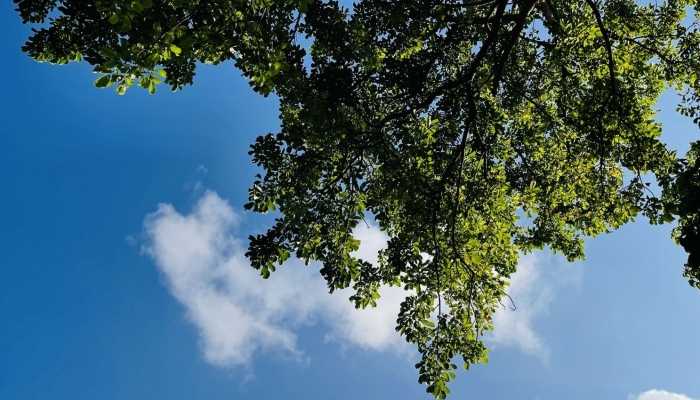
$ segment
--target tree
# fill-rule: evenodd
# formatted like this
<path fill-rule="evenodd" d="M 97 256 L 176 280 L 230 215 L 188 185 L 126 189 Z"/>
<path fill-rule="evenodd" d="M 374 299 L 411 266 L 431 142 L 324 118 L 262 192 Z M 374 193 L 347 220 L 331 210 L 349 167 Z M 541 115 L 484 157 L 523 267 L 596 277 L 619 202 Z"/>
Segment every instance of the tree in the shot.
<path fill-rule="evenodd" d="M 700 2 L 689 0 L 638 2 L 631 0 L 359 0 L 349 9 L 334 1 L 307 0 L 14 0 L 23 22 L 36 25 L 23 49 L 35 60 L 61 64 L 85 59 L 101 77 L 95 82 L 98 87 L 114 86 L 120 95 L 136 83 L 152 93 L 162 81 L 175 90 L 192 83 L 198 63 L 235 62 L 256 92 L 279 96 L 281 131 L 258 137 L 249 154 L 264 171 L 250 187 L 247 208 L 259 212 L 278 211 L 278 218 L 265 234 L 250 237 L 249 259 L 265 278 L 292 254 L 306 261 L 318 260 L 330 291 L 353 286 L 356 307 L 375 306 L 381 285 L 400 285 L 411 293 L 401 306 L 396 329 L 420 350 L 419 379 L 436 398 L 446 398 L 459 356 L 466 366 L 488 359 L 482 337 L 492 326 L 492 317 L 503 298 L 520 254 L 546 246 L 574 261 L 584 256 L 582 239 L 613 230 L 643 214 L 652 224 L 679 221 L 674 236 L 690 255 L 684 272 L 693 286 L 700 287 L 700 145 L 697 141 L 684 159 L 662 144 L 654 108 L 659 95 L 669 87 L 683 93 L 678 111 L 700 123 L 700 35 L 697 18 Z M 352 255 L 359 246 L 352 229 L 370 214 L 391 239 L 375 266 Z"/>

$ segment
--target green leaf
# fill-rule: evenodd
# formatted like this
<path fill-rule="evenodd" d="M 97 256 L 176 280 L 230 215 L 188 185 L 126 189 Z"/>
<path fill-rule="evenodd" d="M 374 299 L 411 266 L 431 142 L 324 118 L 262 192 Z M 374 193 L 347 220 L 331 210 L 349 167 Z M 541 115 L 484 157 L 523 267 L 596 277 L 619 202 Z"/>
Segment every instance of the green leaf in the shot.
<path fill-rule="evenodd" d="M 94 83 L 96 87 L 101 88 L 107 87 L 111 86 L 112 82 L 112 80 L 111 75 L 104 75 L 96 80 Z"/>
<path fill-rule="evenodd" d="M 178 56 L 182 53 L 182 49 L 176 45 L 174 44 L 170 44 L 169 48 L 171 52 L 177 56 Z"/>
<path fill-rule="evenodd" d="M 144 11 L 144 7 L 141 3 L 140 1 L 133 1 L 131 7 L 131 8 L 135 13 L 139 14 L 143 12 Z"/>

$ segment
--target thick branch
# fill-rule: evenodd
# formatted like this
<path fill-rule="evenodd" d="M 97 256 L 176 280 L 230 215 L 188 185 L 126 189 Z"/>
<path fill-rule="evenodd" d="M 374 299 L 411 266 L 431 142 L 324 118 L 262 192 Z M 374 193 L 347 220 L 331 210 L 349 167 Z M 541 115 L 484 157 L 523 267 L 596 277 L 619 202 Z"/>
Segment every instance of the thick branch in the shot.
<path fill-rule="evenodd" d="M 610 34 L 605 26 L 599 9 L 594 0 L 586 0 L 587 3 L 591 8 L 596 20 L 596 22 L 602 34 L 604 44 L 607 54 L 607 58 L 611 87 L 613 94 L 613 96 L 619 99 L 619 92 L 617 84 L 616 69 L 613 53 L 612 45 L 610 37 Z"/>

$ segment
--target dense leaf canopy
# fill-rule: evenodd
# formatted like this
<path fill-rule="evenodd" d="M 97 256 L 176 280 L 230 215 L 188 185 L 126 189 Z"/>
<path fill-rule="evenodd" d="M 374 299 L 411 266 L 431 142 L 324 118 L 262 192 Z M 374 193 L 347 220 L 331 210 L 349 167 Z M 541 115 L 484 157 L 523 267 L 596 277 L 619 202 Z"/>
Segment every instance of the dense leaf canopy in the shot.
<path fill-rule="evenodd" d="M 675 238 L 690 254 L 685 273 L 694 287 L 700 284 L 700 144 L 695 143 L 687 156 L 676 154 L 660 141 L 661 128 L 654 115 L 658 96 L 669 87 L 682 93 L 679 112 L 700 121 L 700 35 L 697 17 L 700 2 L 688 0 L 637 2 L 630 0 L 361 0 L 346 8 L 331 0 L 14 0 L 20 16 L 35 27 L 23 50 L 37 60 L 60 64 L 85 59 L 99 75 L 96 86 L 113 86 L 122 94 L 134 84 L 153 92 L 161 81 L 176 89 L 192 83 L 198 63 L 234 62 L 257 92 L 279 96 L 281 130 L 258 138 L 249 152 L 264 172 L 250 187 L 248 208 L 258 212 L 277 211 L 278 218 L 266 233 L 250 238 L 249 259 L 265 278 L 292 254 L 304 260 L 319 261 L 330 290 L 353 287 L 352 299 L 360 308 L 375 304 L 383 285 L 401 285 L 410 293 L 397 318 L 397 330 L 420 351 L 419 379 L 435 397 L 445 398 L 459 356 L 466 366 L 486 360 L 487 351 L 481 340 L 504 296 L 519 255 L 546 246 L 573 260 L 583 257 L 583 239 L 616 229 L 642 213 L 653 223 L 677 221 Z M 353 229 L 371 215 L 390 238 L 377 266 L 357 258 Z"/>

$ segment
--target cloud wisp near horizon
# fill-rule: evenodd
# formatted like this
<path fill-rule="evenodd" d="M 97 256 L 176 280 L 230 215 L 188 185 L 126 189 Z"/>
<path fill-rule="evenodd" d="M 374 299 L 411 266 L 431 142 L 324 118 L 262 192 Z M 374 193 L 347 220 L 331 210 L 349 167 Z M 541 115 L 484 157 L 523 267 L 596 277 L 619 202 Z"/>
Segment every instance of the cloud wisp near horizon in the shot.
<path fill-rule="evenodd" d="M 308 267 L 294 257 L 266 280 L 262 279 L 246 260 L 244 243 L 235 233 L 243 217 L 215 192 L 207 190 L 198 200 L 190 213 L 180 213 L 170 204 L 162 204 L 143 221 L 146 238 L 144 250 L 153 260 L 164 277 L 170 292 L 184 307 L 188 320 L 197 328 L 204 357 L 210 363 L 221 366 L 248 365 L 258 353 L 280 353 L 302 358 L 304 351 L 298 346 L 298 331 L 301 327 L 319 324 L 328 330 L 325 336 L 328 340 L 365 349 L 410 354 L 411 349 L 395 330 L 395 319 L 406 293 L 404 289 L 396 287 L 384 287 L 377 307 L 357 311 L 349 300 L 349 289 L 329 295 L 325 284 L 311 263 Z M 546 311 L 560 283 L 542 272 L 539 256 L 530 255 L 522 258 L 517 272 L 513 277 L 509 292 L 518 306 L 517 311 L 503 306 L 494 317 L 496 328 L 487 340 L 496 347 L 509 347 L 546 360 L 549 350 L 534 326 L 535 320 Z M 357 255 L 372 263 L 377 262 L 377 252 L 386 246 L 387 237 L 377 226 L 361 224 L 355 231 L 356 237 L 362 241 Z"/>
<path fill-rule="evenodd" d="M 693 399 L 683 394 L 670 392 L 664 390 L 653 389 L 643 392 L 636 396 L 630 396 L 630 400 L 693 400 Z"/>

